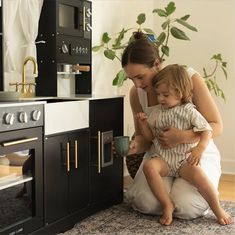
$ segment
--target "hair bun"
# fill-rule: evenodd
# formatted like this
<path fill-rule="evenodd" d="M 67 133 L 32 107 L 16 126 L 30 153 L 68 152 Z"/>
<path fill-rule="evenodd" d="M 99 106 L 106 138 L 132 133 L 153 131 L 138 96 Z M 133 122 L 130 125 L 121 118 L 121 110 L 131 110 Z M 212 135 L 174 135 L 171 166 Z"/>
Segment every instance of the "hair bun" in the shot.
<path fill-rule="evenodd" d="M 139 30 L 137 32 L 133 32 L 134 39 L 136 40 L 146 38 L 146 35 L 142 32 Z"/>

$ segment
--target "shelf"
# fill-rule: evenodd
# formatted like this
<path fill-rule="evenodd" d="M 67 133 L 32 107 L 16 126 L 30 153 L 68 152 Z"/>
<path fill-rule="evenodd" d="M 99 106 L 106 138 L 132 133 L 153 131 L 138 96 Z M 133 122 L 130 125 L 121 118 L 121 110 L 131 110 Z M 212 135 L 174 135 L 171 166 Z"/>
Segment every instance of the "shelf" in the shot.
<path fill-rule="evenodd" d="M 0 180 L 0 190 L 1 190 L 17 185 L 30 181 L 34 180 L 33 179 L 33 177 L 24 175 L 18 176 L 14 173 L 9 175 L 8 175 L 4 177 L 1 177 Z"/>

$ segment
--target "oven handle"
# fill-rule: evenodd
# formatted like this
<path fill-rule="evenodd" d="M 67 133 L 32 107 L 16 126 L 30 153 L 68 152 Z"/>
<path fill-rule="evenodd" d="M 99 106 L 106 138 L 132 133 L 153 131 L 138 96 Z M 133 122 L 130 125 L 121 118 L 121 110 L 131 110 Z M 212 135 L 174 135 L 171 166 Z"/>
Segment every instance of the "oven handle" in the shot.
<path fill-rule="evenodd" d="M 14 141 L 6 142 L 2 143 L 3 148 L 4 147 L 7 147 L 20 144 L 26 143 L 38 140 L 38 137 L 34 137 L 30 138 L 24 139 Z"/>

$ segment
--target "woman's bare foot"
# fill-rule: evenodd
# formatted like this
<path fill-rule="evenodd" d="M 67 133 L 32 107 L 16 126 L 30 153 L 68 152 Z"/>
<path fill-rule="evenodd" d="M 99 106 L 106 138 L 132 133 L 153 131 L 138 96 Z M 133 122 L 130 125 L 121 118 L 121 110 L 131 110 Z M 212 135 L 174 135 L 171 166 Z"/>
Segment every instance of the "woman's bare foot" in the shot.
<path fill-rule="evenodd" d="M 172 216 L 173 212 L 175 208 L 174 204 L 172 203 L 168 205 L 166 205 L 163 209 L 163 214 L 159 221 L 162 225 L 169 225 L 171 224 L 173 219 Z"/>
<path fill-rule="evenodd" d="M 228 225 L 232 223 L 233 221 L 231 216 L 221 208 L 219 212 L 216 216 L 219 223 L 219 224 L 224 225 Z"/>

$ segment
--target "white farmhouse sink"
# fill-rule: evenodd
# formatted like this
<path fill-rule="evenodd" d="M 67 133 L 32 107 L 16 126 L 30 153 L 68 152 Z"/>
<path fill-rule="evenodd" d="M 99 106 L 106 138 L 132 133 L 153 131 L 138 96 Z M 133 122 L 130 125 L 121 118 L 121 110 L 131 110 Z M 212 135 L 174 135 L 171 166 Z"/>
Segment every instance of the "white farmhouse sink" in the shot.
<path fill-rule="evenodd" d="M 89 127 L 89 101 L 87 100 L 73 101 L 64 101 L 60 100 L 58 103 L 56 99 L 55 102 L 47 103 L 44 106 L 44 125 L 45 135 L 48 135 L 60 133 L 76 130 Z M 49 100 L 49 101 L 53 101 L 53 100 Z"/>

